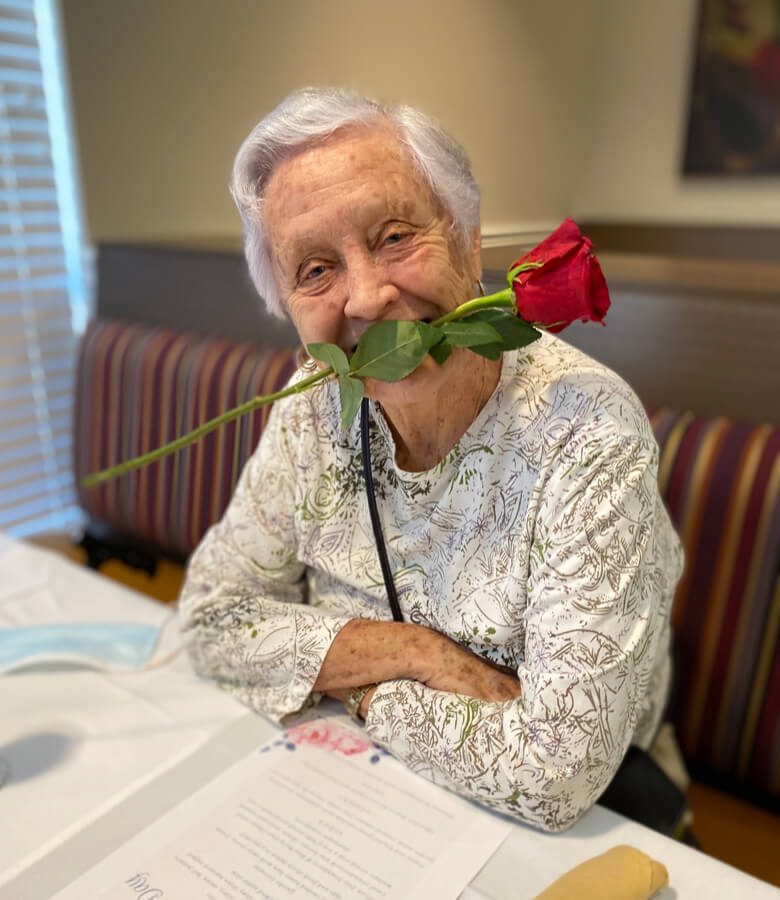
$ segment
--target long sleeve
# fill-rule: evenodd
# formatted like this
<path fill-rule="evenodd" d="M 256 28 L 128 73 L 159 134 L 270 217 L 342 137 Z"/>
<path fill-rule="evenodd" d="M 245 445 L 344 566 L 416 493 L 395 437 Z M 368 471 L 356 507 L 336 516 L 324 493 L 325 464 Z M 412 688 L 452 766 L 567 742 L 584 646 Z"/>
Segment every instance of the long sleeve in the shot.
<path fill-rule="evenodd" d="M 433 690 L 406 679 L 380 685 L 369 707 L 367 732 L 414 771 L 457 792 L 550 832 L 568 827 L 594 803 L 614 775 L 630 742 L 646 742 L 661 716 L 658 697 L 668 686 L 669 603 L 681 568 L 679 545 L 660 501 L 656 481 L 657 450 L 651 436 L 625 435 L 596 427 L 568 439 L 538 487 L 528 574 L 524 659 L 518 670 L 523 695 L 516 701 L 495 704 Z"/>
<path fill-rule="evenodd" d="M 279 721 L 318 697 L 310 692 L 334 637 L 351 616 L 330 614 L 323 607 L 306 604 L 306 568 L 299 558 L 295 519 L 296 486 L 301 482 L 280 403 L 273 409 L 259 447 L 246 465 L 224 518 L 208 532 L 191 559 L 179 604 L 181 626 L 193 664 L 198 673 L 217 679 L 247 705 Z"/>

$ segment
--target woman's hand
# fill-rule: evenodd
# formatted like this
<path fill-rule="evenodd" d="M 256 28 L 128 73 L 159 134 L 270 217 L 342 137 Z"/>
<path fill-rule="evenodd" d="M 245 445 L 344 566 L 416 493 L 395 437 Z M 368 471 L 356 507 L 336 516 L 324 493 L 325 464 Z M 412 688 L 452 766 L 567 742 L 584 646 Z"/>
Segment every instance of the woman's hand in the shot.
<path fill-rule="evenodd" d="M 492 702 L 499 702 L 517 698 L 521 693 L 519 681 L 512 670 L 489 663 L 449 638 L 429 628 L 413 624 L 357 619 L 346 624 L 332 644 L 313 688 L 342 701 L 351 688 L 401 678 L 415 679 L 434 689 L 456 693 Z M 373 689 L 365 697 L 360 711 L 363 716 L 373 694 Z"/>
<path fill-rule="evenodd" d="M 512 670 L 486 661 L 449 638 L 431 630 L 430 649 L 422 661 L 422 668 L 417 679 L 433 689 L 456 693 L 491 702 L 499 702 L 515 699 L 521 695 L 520 682 Z"/>

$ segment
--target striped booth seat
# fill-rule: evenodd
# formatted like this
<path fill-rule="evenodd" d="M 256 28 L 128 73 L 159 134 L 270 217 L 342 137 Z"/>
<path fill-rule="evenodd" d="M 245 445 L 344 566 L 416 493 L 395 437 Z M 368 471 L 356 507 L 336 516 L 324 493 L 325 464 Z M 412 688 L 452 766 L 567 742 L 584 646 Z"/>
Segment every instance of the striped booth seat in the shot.
<path fill-rule="evenodd" d="M 100 318 L 91 324 L 82 342 L 79 359 L 74 436 L 74 466 L 78 485 L 83 476 L 154 448 L 181 435 L 238 404 L 281 388 L 295 369 L 295 350 L 263 345 L 239 343 L 226 339 Z M 243 466 L 256 445 L 268 418 L 268 406 L 222 427 L 187 448 L 154 463 L 90 489 L 79 486 L 80 503 L 91 519 L 109 527 L 113 533 L 183 559 L 191 552 L 209 526 L 222 516 Z"/>
<path fill-rule="evenodd" d="M 722 418 L 697 418 L 693 414 L 662 409 L 649 411 L 660 450 L 659 483 L 668 508 L 684 544 L 687 562 L 674 606 L 675 676 L 672 711 L 683 752 L 695 777 L 742 794 L 757 802 L 777 808 L 780 797 L 780 657 L 777 646 L 780 629 L 780 429 L 772 426 L 739 424 Z"/>

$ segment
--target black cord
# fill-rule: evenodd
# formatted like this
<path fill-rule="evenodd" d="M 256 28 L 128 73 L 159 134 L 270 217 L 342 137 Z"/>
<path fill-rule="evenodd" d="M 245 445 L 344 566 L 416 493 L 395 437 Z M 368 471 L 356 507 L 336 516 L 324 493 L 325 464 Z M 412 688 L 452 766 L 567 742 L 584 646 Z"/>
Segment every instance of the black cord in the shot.
<path fill-rule="evenodd" d="M 400 622 L 404 621 L 388 559 L 376 502 L 369 444 L 369 405 L 368 398 L 363 398 L 361 405 L 361 419 L 360 423 L 361 441 L 361 451 L 366 491 L 372 527 L 383 577 L 394 620 Z"/>

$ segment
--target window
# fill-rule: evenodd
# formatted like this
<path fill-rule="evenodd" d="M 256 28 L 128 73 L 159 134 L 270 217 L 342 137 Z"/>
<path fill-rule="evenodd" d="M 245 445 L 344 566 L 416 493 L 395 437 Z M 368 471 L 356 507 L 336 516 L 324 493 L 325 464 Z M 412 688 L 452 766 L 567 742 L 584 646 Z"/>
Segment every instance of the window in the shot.
<path fill-rule="evenodd" d="M 71 441 L 76 343 L 86 321 L 88 309 L 78 185 L 72 145 L 57 0 L 0 0 L 0 529 L 19 537 L 45 531 L 73 530 L 81 520 L 72 480 Z"/>

